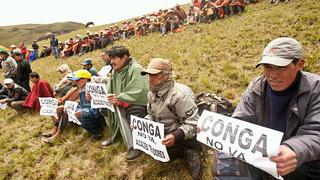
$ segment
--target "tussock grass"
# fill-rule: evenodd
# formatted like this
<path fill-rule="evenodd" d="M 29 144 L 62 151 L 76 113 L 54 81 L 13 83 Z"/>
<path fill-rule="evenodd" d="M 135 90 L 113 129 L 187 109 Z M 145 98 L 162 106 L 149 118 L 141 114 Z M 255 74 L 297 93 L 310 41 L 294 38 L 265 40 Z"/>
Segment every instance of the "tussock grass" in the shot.
<path fill-rule="evenodd" d="M 320 58 L 320 3 L 316 0 L 291 0 L 289 4 L 281 3 L 275 6 L 271 5 L 266 0 L 259 3 L 247 6 L 244 14 L 234 16 L 207 24 L 199 24 L 190 26 L 183 32 L 162 37 L 157 33 L 144 37 L 134 38 L 114 43 L 128 46 L 132 54 L 140 63 L 146 67 L 151 57 L 159 57 L 167 58 L 172 60 L 176 80 L 188 85 L 197 93 L 204 91 L 216 93 L 226 97 L 236 104 L 248 84 L 253 78 L 261 73 L 259 69 L 255 69 L 255 65 L 258 61 L 264 48 L 268 42 L 277 37 L 288 36 L 298 39 L 304 48 L 304 54 L 307 62 L 305 70 L 319 74 Z M 13 110 L 0 111 L 0 179 L 169 179 L 191 179 L 182 159 L 171 163 L 160 163 L 145 155 L 133 163 L 125 161 L 125 148 L 121 145 L 111 147 L 107 149 L 99 149 L 99 142 L 92 142 L 88 133 L 74 125 L 68 127 L 60 141 L 56 142 L 53 147 L 42 142 L 41 133 L 52 129 L 52 118 L 43 117 L 33 114 L 16 114 Z M 98 70 L 104 64 L 100 59 L 100 49 L 80 57 L 72 57 L 63 62 L 50 57 L 38 60 L 32 63 L 32 69 L 40 73 L 41 78 L 49 81 L 52 85 L 57 82 L 59 77 L 55 74 L 55 70 L 61 63 L 67 63 L 74 70 L 81 69 L 80 64 L 85 57 L 91 57 Z M 204 179 L 211 179 L 210 169 L 212 158 L 206 150 L 205 159 Z M 87 29 L 83 29 L 57 38 L 62 41 L 77 34 L 84 34 Z M 105 26 L 99 26 L 88 29 L 93 32 L 102 30 Z M 39 43 L 39 45 L 48 44 L 48 41 Z"/>

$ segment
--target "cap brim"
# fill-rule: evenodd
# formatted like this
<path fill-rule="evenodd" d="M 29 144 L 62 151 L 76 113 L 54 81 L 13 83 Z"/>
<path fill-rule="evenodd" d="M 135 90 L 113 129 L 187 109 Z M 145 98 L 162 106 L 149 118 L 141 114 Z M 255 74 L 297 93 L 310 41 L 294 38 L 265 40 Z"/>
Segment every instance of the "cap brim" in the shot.
<path fill-rule="evenodd" d="M 68 79 L 72 81 L 75 81 L 80 79 L 82 78 L 74 77 L 69 77 Z"/>
<path fill-rule="evenodd" d="M 261 61 L 255 66 L 258 67 L 262 64 L 269 64 L 277 66 L 286 66 L 290 64 L 293 60 L 294 59 L 286 59 L 274 56 L 273 57 L 271 56 L 266 56 L 262 57 Z"/>
<path fill-rule="evenodd" d="M 146 69 L 141 71 L 141 75 L 152 74 L 157 74 L 161 72 L 163 70 L 153 69 Z"/>

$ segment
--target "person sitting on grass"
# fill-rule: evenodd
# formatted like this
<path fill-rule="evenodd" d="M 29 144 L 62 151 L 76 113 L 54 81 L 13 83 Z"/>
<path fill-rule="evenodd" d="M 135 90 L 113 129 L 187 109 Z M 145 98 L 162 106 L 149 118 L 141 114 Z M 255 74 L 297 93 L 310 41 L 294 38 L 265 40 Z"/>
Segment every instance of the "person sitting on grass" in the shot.
<path fill-rule="evenodd" d="M 71 70 L 67 64 L 62 64 L 55 70 L 58 72 L 59 72 L 61 78 L 58 84 L 54 85 L 54 95 L 60 97 L 62 97 L 71 89 L 72 85 L 72 81 L 70 81 L 67 77 L 72 75 L 72 71 Z"/>
<path fill-rule="evenodd" d="M 39 97 L 53 97 L 53 91 L 49 83 L 43 80 L 41 80 L 39 74 L 36 72 L 31 72 L 29 75 L 30 81 L 34 84 L 32 87 L 31 91 L 23 104 L 24 107 L 27 107 L 34 110 L 38 113 L 40 112 L 40 104 Z"/>
<path fill-rule="evenodd" d="M 4 83 L 6 87 L 7 93 L 7 97 L 3 99 L 0 100 L 0 103 L 3 104 L 7 103 L 7 105 L 18 112 L 25 112 L 26 109 L 22 106 L 25 100 L 28 95 L 29 94 L 27 90 L 20 86 L 14 83 L 14 81 L 10 78 L 8 78 L 4 80 Z"/>
<path fill-rule="evenodd" d="M 90 82 L 91 76 L 90 72 L 86 70 L 79 70 L 75 72 L 74 72 L 72 76 L 70 78 L 71 82 L 72 80 L 79 89 L 78 98 L 79 96 L 79 103 L 76 109 L 75 116 L 79 121 L 81 124 L 81 126 L 89 132 L 93 134 L 93 139 L 98 140 L 102 138 L 103 127 L 102 124 L 103 118 L 104 117 L 99 114 L 99 110 L 95 108 L 91 108 L 91 103 L 88 99 L 87 100 L 85 87 L 87 82 Z M 63 112 L 61 118 L 56 122 L 55 123 L 55 127 L 60 127 L 53 131 L 53 132 L 49 138 L 44 140 L 44 142 L 49 143 L 51 143 L 57 139 L 61 136 L 63 130 L 67 126 L 68 122 L 68 114 L 65 112 Z"/>

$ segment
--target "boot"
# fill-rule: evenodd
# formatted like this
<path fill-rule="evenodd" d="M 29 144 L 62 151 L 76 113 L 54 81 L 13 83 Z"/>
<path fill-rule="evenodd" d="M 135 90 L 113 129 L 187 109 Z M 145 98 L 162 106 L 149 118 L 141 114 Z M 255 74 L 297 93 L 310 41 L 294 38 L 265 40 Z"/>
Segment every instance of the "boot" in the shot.
<path fill-rule="evenodd" d="M 126 159 L 129 161 L 133 161 L 137 159 L 142 153 L 143 152 L 137 149 L 130 148 L 128 152 L 127 151 Z"/>
<path fill-rule="evenodd" d="M 192 178 L 195 180 L 200 180 L 202 176 L 203 168 L 203 166 L 200 154 L 198 151 L 191 149 L 186 149 L 185 152 L 185 160 L 191 173 Z"/>

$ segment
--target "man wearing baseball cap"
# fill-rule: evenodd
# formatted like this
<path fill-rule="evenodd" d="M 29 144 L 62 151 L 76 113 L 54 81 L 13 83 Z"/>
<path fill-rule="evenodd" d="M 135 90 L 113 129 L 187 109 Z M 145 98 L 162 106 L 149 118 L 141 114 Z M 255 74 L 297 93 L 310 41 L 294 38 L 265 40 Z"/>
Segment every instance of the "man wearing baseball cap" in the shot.
<path fill-rule="evenodd" d="M 102 138 L 102 133 L 103 129 L 102 124 L 103 117 L 99 114 L 99 110 L 95 108 L 91 108 L 91 102 L 86 97 L 86 93 L 85 86 L 86 88 L 86 83 L 90 81 L 91 77 L 91 74 L 86 70 L 81 70 L 83 69 L 76 71 L 75 71 L 69 79 L 75 83 L 78 88 L 80 88 L 79 95 L 79 103 L 76 109 L 75 115 L 80 122 L 81 122 L 81 126 L 89 132 L 93 134 L 93 139 L 97 140 Z M 63 112 L 61 119 L 57 120 L 58 121 L 54 123 L 55 127 L 51 134 L 47 135 L 49 138 L 45 140 L 45 142 L 50 143 L 59 138 L 66 127 L 68 123 L 68 116 L 66 112 Z"/>
<path fill-rule="evenodd" d="M 14 82 L 11 78 L 7 78 L 4 80 L 4 84 L 6 87 L 7 93 L 7 97 L 3 99 L 0 100 L 1 105 L 2 104 L 7 103 L 8 106 L 12 108 L 18 112 L 26 112 L 26 109 L 22 106 L 25 100 L 28 95 L 29 94 L 27 90 L 20 86 L 14 83 Z"/>
<path fill-rule="evenodd" d="M 184 158 L 191 172 L 192 179 L 199 179 L 201 178 L 203 166 L 199 152 L 201 147 L 195 138 L 197 130 L 196 129 L 198 118 L 199 118 L 197 106 L 195 102 L 195 97 L 193 91 L 188 87 L 182 84 L 175 82 L 172 78 L 172 67 L 170 61 L 162 58 L 153 58 L 147 68 L 141 72 L 141 75 L 149 75 L 149 81 L 148 106 L 148 114 L 145 119 L 147 119 L 164 124 L 165 137 L 161 144 L 166 145 L 170 159 L 174 160 L 178 158 Z"/>
<path fill-rule="evenodd" d="M 254 123 L 283 132 L 284 134 L 279 150 L 279 155 L 270 159 L 276 163 L 278 174 L 285 177 L 283 179 L 320 179 L 320 87 L 320 78 L 318 75 L 302 71 L 305 63 L 302 53 L 302 48 L 300 44 L 297 40 L 290 38 L 285 37 L 275 39 L 269 43 L 263 52 L 261 60 L 255 67 L 262 66 L 263 70 L 263 75 L 252 81 L 243 95 L 233 115 L 233 117 Z M 264 179 L 269 175 L 251 166 L 249 168 L 254 179 Z"/>
<path fill-rule="evenodd" d="M 97 76 L 97 70 L 93 67 L 92 60 L 89 58 L 85 58 L 82 64 L 81 62 L 82 67 L 83 65 L 83 69 L 89 71 L 92 76 Z"/>

